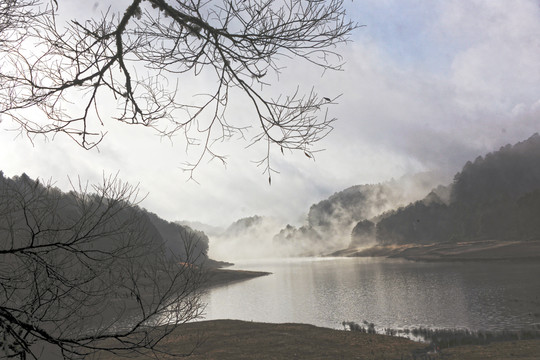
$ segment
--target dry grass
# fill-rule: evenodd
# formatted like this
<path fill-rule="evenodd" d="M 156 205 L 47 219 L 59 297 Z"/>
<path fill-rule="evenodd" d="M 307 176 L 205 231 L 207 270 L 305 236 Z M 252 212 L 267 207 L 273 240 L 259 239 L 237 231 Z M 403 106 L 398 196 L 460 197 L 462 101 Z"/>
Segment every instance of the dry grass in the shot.
<path fill-rule="evenodd" d="M 416 359 L 477 360 L 490 359 L 501 360 L 518 359 L 527 360 L 540 359 L 540 340 L 526 340 L 501 342 L 480 346 L 463 346 L 442 350 L 439 354 L 429 357 L 426 353 L 426 344 L 415 342 L 402 338 L 323 328 L 302 324 L 276 324 L 247 322 L 234 320 L 216 320 L 185 324 L 162 341 L 162 350 L 172 353 L 183 354 L 195 350 L 187 359 L 202 360 L 249 360 L 298 359 L 312 360 L 333 359 L 391 359 L 412 360 L 416 353 Z M 126 359 L 109 354 L 101 354 L 95 359 L 106 360 Z M 130 354 L 129 359 L 139 360 L 151 358 L 151 354 Z M 171 356 L 161 356 L 160 359 L 176 359 Z"/>
<path fill-rule="evenodd" d="M 375 335 L 323 328 L 302 324 L 276 324 L 245 322 L 234 320 L 216 320 L 185 324 L 164 340 L 162 346 L 165 351 L 180 353 L 190 351 L 200 340 L 204 340 L 189 358 L 199 360 L 205 359 L 235 360 L 306 359 L 395 359 L 408 358 L 413 350 L 422 348 L 426 345 L 402 338 L 390 337 L 382 335 Z M 109 354 L 105 354 L 98 359 L 105 360 L 119 359 Z M 142 355 L 132 355 L 129 359 L 145 359 L 149 358 Z M 163 357 L 163 359 L 170 359 L 173 357 Z"/>
<path fill-rule="evenodd" d="M 487 345 L 464 346 L 447 349 L 443 352 L 444 357 L 440 357 L 443 359 L 452 360 L 460 360 L 464 359 L 471 360 L 482 360 L 486 359 L 507 360 L 519 359 L 522 360 L 536 360 L 540 359 L 540 340 L 536 339 L 537 340 L 526 340 L 502 342 L 494 343 Z"/>

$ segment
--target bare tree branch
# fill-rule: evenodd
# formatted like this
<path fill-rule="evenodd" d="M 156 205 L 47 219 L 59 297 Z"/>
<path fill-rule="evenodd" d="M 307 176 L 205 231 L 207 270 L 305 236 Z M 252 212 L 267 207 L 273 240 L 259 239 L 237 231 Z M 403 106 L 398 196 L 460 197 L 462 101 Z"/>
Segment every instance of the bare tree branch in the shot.
<path fill-rule="evenodd" d="M 64 194 L 49 184 L 36 183 L 25 176 L 13 179 L 0 178 L 0 340 L 3 353 L 10 357 L 18 356 L 39 359 L 42 352 L 56 354 L 54 358 L 78 359 L 100 351 L 124 354 L 145 350 L 160 353 L 159 342 L 178 325 L 197 318 L 203 310 L 199 295 L 203 273 L 200 266 L 205 255 L 197 244 L 198 237 L 184 228 L 176 239 L 186 247 L 174 253 L 164 242 L 143 211 L 136 207 L 138 193 L 137 188 L 121 182 L 115 177 L 104 178 L 103 183 L 92 188 L 81 184 L 69 194 Z"/>
<path fill-rule="evenodd" d="M 187 144 L 201 146 L 199 160 L 187 167 L 191 172 L 206 155 L 225 161 L 225 157 L 212 151 L 212 145 L 236 135 L 243 137 L 247 128 L 227 111 L 231 96 L 242 98 L 251 104 L 251 143 L 263 141 L 272 146 L 313 155 L 312 146 L 331 132 L 333 119 L 328 117 L 325 109 L 334 102 L 319 97 L 315 91 L 303 95 L 296 88 L 289 94 L 273 98 L 265 94 L 269 73 L 280 74 L 279 61 L 287 58 L 304 60 L 326 70 L 340 70 L 342 59 L 335 51 L 337 45 L 346 41 L 356 25 L 347 20 L 342 0 L 217 0 L 203 1 L 133 0 L 123 13 L 104 12 L 101 17 L 81 22 L 74 20 L 64 26 L 58 24 L 54 6 L 36 16 L 30 16 L 31 26 L 13 20 L 19 27 L 11 25 L 0 27 L 2 39 L 12 38 L 14 33 L 22 34 L 19 41 L 5 44 L 0 53 L 0 59 L 5 64 L 0 72 L 0 113 L 14 120 L 22 133 L 32 136 L 36 134 L 54 135 L 60 133 L 66 134 L 84 148 L 91 149 L 103 141 L 109 120 L 151 127 L 161 135 L 171 137 L 179 132 L 184 134 Z M 198 76 L 205 76 L 207 86 L 203 91 L 204 96 L 189 96 L 190 84 Z M 36 5 L 33 1 L 11 0 L 24 5 L 22 9 L 33 9 Z M 270 172 L 270 151 L 263 162 Z M 19 10 L 21 18 L 26 16 L 23 10 Z"/>

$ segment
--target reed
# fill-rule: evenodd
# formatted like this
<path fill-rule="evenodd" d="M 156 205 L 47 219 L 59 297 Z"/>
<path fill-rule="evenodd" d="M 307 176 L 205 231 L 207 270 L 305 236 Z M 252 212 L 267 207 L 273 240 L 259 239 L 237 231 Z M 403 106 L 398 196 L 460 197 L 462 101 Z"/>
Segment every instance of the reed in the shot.
<path fill-rule="evenodd" d="M 433 329 L 421 327 L 417 328 L 403 329 L 384 328 L 377 330 L 374 324 L 366 321 L 361 324 L 343 321 L 342 324 L 345 330 L 367 333 L 376 333 L 388 335 L 418 339 L 427 343 L 432 347 L 441 349 L 464 345 L 482 345 L 489 344 L 493 342 L 510 341 L 536 339 L 540 339 L 540 329 L 537 327 L 518 330 L 489 331 L 483 330 L 475 331 L 467 329 Z"/>

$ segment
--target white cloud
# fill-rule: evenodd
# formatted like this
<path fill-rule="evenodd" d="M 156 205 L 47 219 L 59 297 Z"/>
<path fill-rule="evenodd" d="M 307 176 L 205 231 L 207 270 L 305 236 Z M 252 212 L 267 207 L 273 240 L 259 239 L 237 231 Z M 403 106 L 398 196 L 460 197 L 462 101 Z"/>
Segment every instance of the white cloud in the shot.
<path fill-rule="evenodd" d="M 253 215 L 270 215 L 296 223 L 312 204 L 346 187 L 356 184 L 378 182 L 407 173 L 438 168 L 454 171 L 467 160 L 506 144 L 522 140 L 539 130 L 540 100 L 540 11 L 535 1 L 450 1 L 433 2 L 411 1 L 369 1 L 351 3 L 355 20 L 368 25 L 355 33 L 356 42 L 341 48 L 347 62 L 344 73 L 328 73 L 321 79 L 319 71 L 292 60 L 272 90 L 278 92 L 294 89 L 298 84 L 308 91 L 315 86 L 323 96 L 335 96 L 343 92 L 338 105 L 331 107 L 330 114 L 339 118 L 332 133 L 319 144 L 327 151 L 319 153 L 313 161 L 300 154 L 275 154 L 275 166 L 281 173 L 273 177 L 272 187 L 252 161 L 260 159 L 258 148 L 245 149 L 245 143 L 236 141 L 218 145 L 230 157 L 226 169 L 217 162 L 203 162 L 195 175 L 200 184 L 188 181 L 180 166 L 186 159 L 184 143 L 180 137 L 172 144 L 153 135 L 151 130 L 107 123 L 110 130 L 99 151 L 83 151 L 61 136 L 46 144 L 37 139 L 35 147 L 23 139 L 13 140 L 14 133 L 0 132 L 0 164 L 5 173 L 11 176 L 26 171 L 31 177 L 54 178 L 60 187 L 67 188 L 67 175 L 97 181 L 103 173 L 117 173 L 130 183 L 140 183 L 141 191 L 150 193 L 143 206 L 170 220 L 186 219 L 225 225 L 238 218 Z M 242 102 L 235 102 L 231 114 L 247 119 Z M 1 128 L 12 127 L 6 121 Z"/>

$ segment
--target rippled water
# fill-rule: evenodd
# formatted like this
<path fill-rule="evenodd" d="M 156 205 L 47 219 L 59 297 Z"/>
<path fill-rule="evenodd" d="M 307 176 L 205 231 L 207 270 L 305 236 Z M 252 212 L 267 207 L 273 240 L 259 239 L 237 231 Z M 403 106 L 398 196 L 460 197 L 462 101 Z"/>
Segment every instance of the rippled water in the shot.
<path fill-rule="evenodd" d="M 272 275 L 211 289 L 203 299 L 207 304 L 205 319 L 236 319 L 278 323 L 289 322 L 307 323 L 340 329 L 342 321 L 352 321 L 360 323 L 365 320 L 375 323 L 379 327 L 403 328 L 407 327 L 454 328 L 483 329 L 488 330 L 519 329 L 540 323 L 540 263 L 427 263 L 378 258 L 305 258 L 298 259 L 254 261 L 237 263 L 233 269 L 269 271 Z"/>

